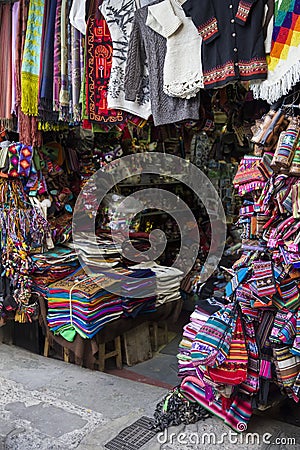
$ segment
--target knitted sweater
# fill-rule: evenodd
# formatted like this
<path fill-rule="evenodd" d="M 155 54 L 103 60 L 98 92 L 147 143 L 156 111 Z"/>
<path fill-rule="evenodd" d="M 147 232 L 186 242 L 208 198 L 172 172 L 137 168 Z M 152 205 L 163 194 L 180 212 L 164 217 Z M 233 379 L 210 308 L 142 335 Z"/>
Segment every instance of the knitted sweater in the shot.
<path fill-rule="evenodd" d="M 171 97 L 165 94 L 163 90 L 164 66 L 166 51 L 166 39 L 146 25 L 149 7 L 146 6 L 139 9 L 135 12 L 132 30 L 130 37 L 125 77 L 125 96 L 126 100 L 135 101 L 139 93 L 142 86 L 144 69 L 147 60 L 148 62 L 151 107 L 155 126 L 182 121 L 188 119 L 199 120 L 199 107 L 200 103 L 199 96 L 194 97 L 190 100 Z M 152 3 L 155 4 L 160 3 L 157 1 Z"/>
<path fill-rule="evenodd" d="M 194 96 L 204 87 L 203 82 L 203 77 L 201 55 L 202 40 L 191 18 L 187 18 L 179 3 L 183 0 L 165 0 L 156 5 L 149 6 L 148 10 L 147 25 L 167 39 L 167 50 L 164 67 L 164 92 L 171 96 L 185 98 L 190 98 Z"/>
<path fill-rule="evenodd" d="M 139 97 L 134 101 L 126 101 L 125 96 L 124 79 L 129 39 L 131 31 L 135 8 L 135 0 L 104 0 L 100 8 L 109 28 L 113 44 L 112 65 L 108 88 L 107 101 L 109 109 L 123 110 L 143 118 L 148 119 L 151 114 L 150 95 L 145 83 L 145 88 L 141 90 Z M 145 74 L 143 79 L 147 80 L 147 74 Z"/>

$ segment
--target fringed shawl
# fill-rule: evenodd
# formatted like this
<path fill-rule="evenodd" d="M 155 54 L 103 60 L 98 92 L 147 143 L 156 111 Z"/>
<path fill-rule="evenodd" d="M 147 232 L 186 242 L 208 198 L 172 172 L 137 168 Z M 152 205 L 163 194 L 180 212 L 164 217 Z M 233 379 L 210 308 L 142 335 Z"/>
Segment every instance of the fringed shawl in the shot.
<path fill-rule="evenodd" d="M 270 103 L 274 102 L 282 96 L 287 94 L 291 89 L 300 79 L 300 0 L 275 0 L 274 25 L 271 50 L 268 60 L 268 78 L 262 82 L 253 82 L 250 86 L 253 91 L 254 97 L 266 100 Z"/>

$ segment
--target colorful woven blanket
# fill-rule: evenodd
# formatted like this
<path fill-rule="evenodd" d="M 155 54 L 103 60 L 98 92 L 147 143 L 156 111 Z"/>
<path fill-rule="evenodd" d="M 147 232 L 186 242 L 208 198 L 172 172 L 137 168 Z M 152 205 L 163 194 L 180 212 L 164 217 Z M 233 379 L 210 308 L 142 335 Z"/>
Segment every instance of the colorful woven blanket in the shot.
<path fill-rule="evenodd" d="M 271 51 L 268 57 L 268 78 L 262 82 L 254 82 L 250 84 L 255 98 L 260 98 L 272 103 L 279 99 L 282 95 L 286 95 L 290 90 L 300 79 L 300 0 L 275 0 L 274 25 L 272 39 Z"/>

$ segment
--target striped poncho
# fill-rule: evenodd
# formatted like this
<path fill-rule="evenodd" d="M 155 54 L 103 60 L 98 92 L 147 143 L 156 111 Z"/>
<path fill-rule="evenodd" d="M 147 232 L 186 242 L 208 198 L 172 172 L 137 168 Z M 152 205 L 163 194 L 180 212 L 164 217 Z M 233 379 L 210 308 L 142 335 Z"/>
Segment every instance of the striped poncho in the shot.
<path fill-rule="evenodd" d="M 287 94 L 290 90 L 300 79 L 300 0 L 275 0 L 274 23 L 272 38 L 272 42 L 270 54 L 267 59 L 268 65 L 268 75 L 267 79 L 261 82 L 252 82 L 250 85 L 255 98 L 260 98 L 266 100 L 270 103 L 274 102 L 282 96 Z"/>

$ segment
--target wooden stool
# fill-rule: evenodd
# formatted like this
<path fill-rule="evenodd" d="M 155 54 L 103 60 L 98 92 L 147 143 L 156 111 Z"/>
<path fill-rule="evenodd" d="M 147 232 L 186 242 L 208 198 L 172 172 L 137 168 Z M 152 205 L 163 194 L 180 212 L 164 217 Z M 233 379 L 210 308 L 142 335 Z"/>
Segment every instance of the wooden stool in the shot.
<path fill-rule="evenodd" d="M 48 357 L 49 355 L 50 345 L 48 337 L 46 335 L 45 340 L 44 347 L 44 351 L 43 353 L 45 357 Z M 70 362 L 70 352 L 68 348 L 64 347 L 63 348 L 63 360 L 66 362 Z"/>
<path fill-rule="evenodd" d="M 106 352 L 106 344 L 108 343 L 99 343 L 99 350 L 97 363 L 99 371 L 104 371 L 105 369 L 105 361 L 108 359 L 115 357 L 116 359 L 116 365 L 117 369 L 122 369 L 122 359 L 121 344 L 121 340 L 120 336 L 118 336 L 112 341 L 110 342 L 114 342 L 114 350 Z"/>

